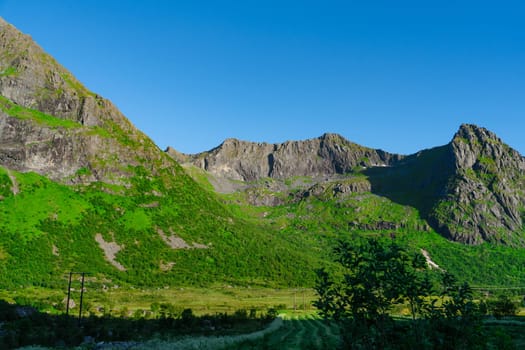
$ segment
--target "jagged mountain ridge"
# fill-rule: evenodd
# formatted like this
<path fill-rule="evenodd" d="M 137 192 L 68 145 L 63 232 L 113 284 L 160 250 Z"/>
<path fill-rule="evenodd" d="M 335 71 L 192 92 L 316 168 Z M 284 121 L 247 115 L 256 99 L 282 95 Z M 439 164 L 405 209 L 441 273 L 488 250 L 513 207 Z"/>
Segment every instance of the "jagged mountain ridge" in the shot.
<path fill-rule="evenodd" d="M 370 192 L 389 198 L 395 202 L 416 207 L 430 225 L 447 238 L 470 244 L 489 242 L 524 245 L 523 223 L 525 160 L 520 154 L 501 141 L 495 134 L 483 128 L 473 125 L 463 124 L 448 145 L 421 151 L 409 156 L 398 155 L 357 145 L 336 134 L 327 134 L 315 139 L 278 144 L 254 143 L 230 139 L 212 150 L 194 155 L 183 155 L 168 148 L 167 152 L 180 161 L 193 164 L 219 178 L 252 182 L 266 178 L 277 179 L 287 179 L 300 176 L 310 177 L 314 181 L 304 190 L 294 196 L 292 200 L 300 200 L 307 196 L 323 194 L 325 200 L 327 191 L 334 197 L 347 193 Z M 285 202 L 273 196 L 262 198 L 250 195 L 252 204 L 265 205 L 279 205 Z M 272 184 L 270 190 L 282 191 L 284 187 Z M 253 186 L 245 186 L 244 191 L 253 192 Z M 355 176 L 364 174 L 366 179 Z"/>
<path fill-rule="evenodd" d="M 480 243 L 484 241 L 494 241 L 503 243 L 523 245 L 524 241 L 525 168 L 525 158 L 516 151 L 507 145 L 496 135 L 488 130 L 474 125 L 463 125 L 448 146 L 454 157 L 454 172 L 447 184 L 444 195 L 435 206 L 430 218 L 446 236 L 453 239 L 470 243 Z"/>
<path fill-rule="evenodd" d="M 336 134 L 327 133 L 318 138 L 302 141 L 289 141 L 279 144 L 255 143 L 233 139 L 227 139 L 219 146 L 209 151 L 193 155 L 184 155 L 178 154 L 170 147 L 166 151 L 181 162 L 189 162 L 217 176 L 244 181 L 252 181 L 266 177 L 280 179 L 284 179 L 296 176 L 323 177 L 340 174 L 346 174 L 352 172 L 355 167 L 382 166 L 391 166 L 404 157 L 402 156 L 357 145 Z"/>

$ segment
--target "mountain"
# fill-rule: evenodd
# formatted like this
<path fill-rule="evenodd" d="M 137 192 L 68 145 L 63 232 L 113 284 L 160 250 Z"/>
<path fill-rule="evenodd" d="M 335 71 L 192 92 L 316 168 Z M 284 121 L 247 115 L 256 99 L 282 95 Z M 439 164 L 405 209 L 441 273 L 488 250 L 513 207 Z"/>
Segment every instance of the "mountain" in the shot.
<path fill-rule="evenodd" d="M 125 118 L 111 102 L 85 88 L 75 77 L 20 31 L 0 19 L 0 288 L 17 291 L 32 285 L 64 291 L 69 271 L 88 271 L 90 287 L 98 291 L 108 287 L 210 286 L 215 285 L 313 286 L 316 267 L 332 267 L 330 252 L 337 240 L 351 241 L 357 234 L 397 240 L 415 251 L 424 249 L 437 265 L 472 282 L 523 286 L 522 268 L 525 258 L 520 249 L 522 241 L 523 158 L 489 131 L 472 125 L 463 125 L 450 144 L 404 156 L 360 146 L 332 133 L 315 139 L 271 145 L 229 139 L 213 150 L 195 155 L 182 154 L 170 148 L 165 153 Z M 472 244 L 452 244 L 449 239 Z"/>
<path fill-rule="evenodd" d="M 134 127 L 118 110 L 111 102 L 88 90 L 68 71 L 47 54 L 27 36 L 0 18 L 0 112 L 2 116 L 0 123 L 0 164 L 12 169 L 24 172 L 33 171 L 57 181 L 69 184 L 99 181 L 124 185 L 133 173 L 133 167 L 144 166 L 157 175 L 160 169 L 169 169 L 174 173 L 180 172 L 172 161 L 162 153 L 148 137 Z"/>
<path fill-rule="evenodd" d="M 351 173 L 355 167 L 370 166 L 389 166 L 399 161 L 403 156 L 390 154 L 381 150 L 376 150 L 357 145 L 336 134 L 325 134 L 318 138 L 304 141 L 290 141 L 280 144 L 254 143 L 232 139 L 226 140 L 219 146 L 209 151 L 179 159 L 193 164 L 217 176 L 224 177 L 235 180 L 252 181 L 267 177 L 277 179 L 285 179 L 297 176 L 320 177 Z M 173 150 L 169 148 L 168 153 L 173 154 Z"/>
<path fill-rule="evenodd" d="M 471 125 L 463 125 L 448 146 L 449 151 L 453 156 L 453 172 L 444 188 L 444 194 L 437 203 L 430 214 L 430 219 L 446 236 L 456 240 L 472 243 L 479 243 L 485 241 L 513 244 L 523 246 L 525 239 L 524 233 L 525 173 L 525 159 L 517 152 L 504 143 L 493 133 L 485 129 Z"/>
<path fill-rule="evenodd" d="M 312 280 L 314 272 L 307 268 L 316 258 L 303 253 L 292 240 L 274 235 L 274 231 L 236 215 L 211 192 L 198 185 L 177 162 L 163 152 L 145 135 L 133 126 L 111 102 L 87 89 L 30 38 L 0 18 L 0 276 L 0 288 L 17 288 L 28 285 L 39 285 L 61 289 L 68 271 L 85 271 L 90 273 L 93 283 L 106 284 L 157 285 L 231 283 L 278 285 L 298 285 Z"/>
<path fill-rule="evenodd" d="M 449 144 L 420 152 L 409 156 L 398 155 L 357 145 L 336 134 L 327 134 L 315 139 L 278 144 L 254 143 L 230 139 L 210 151 L 194 155 L 181 155 L 168 148 L 168 153 L 180 161 L 189 163 L 208 172 L 212 177 L 216 188 L 224 188 L 225 181 L 244 181 L 244 186 L 229 186 L 234 190 L 242 190 L 248 194 L 248 201 L 254 205 L 282 205 L 290 201 L 299 201 L 310 195 L 322 196 L 327 201 L 357 192 L 370 192 L 404 205 L 408 205 L 417 209 L 430 226 L 449 239 L 470 244 L 490 242 L 522 246 L 525 242 L 523 234 L 523 215 L 525 167 L 525 160 L 519 153 L 502 142 L 495 134 L 481 127 L 466 124 L 461 126 Z M 301 177 L 307 177 L 300 191 L 285 186 L 284 182 L 292 183 Z M 270 191 L 261 191 L 261 182 L 268 179 L 263 186 Z M 381 222 L 376 228 L 384 226 Z"/>

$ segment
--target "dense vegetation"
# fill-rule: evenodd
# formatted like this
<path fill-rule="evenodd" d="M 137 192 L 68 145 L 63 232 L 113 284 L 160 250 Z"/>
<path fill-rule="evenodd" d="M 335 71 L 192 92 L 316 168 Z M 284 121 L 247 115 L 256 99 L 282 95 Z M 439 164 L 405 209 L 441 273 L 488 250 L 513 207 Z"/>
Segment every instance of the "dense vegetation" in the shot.
<path fill-rule="evenodd" d="M 488 347 L 488 338 L 483 326 L 483 317 L 487 310 L 487 305 L 484 301 L 476 302 L 471 287 L 466 283 L 459 283 L 454 276 L 444 272 L 437 281 L 426 268 L 425 258 L 419 254 L 412 255 L 394 242 L 383 243 L 378 239 L 366 239 L 352 244 L 342 241 L 335 247 L 335 256 L 343 271 L 342 275 L 330 273 L 323 269 L 319 270 L 316 288 L 319 298 L 315 303 L 323 317 L 340 323 L 343 329 L 342 336 L 346 349 L 484 349 Z M 492 305 L 492 311 L 497 315 L 513 313 L 513 304 L 503 297 Z M 408 305 L 410 319 L 395 321 L 391 314 L 396 304 Z"/>
<path fill-rule="evenodd" d="M 278 286 L 313 286 L 314 277 L 313 268 L 330 265 L 330 248 L 338 239 L 362 236 L 394 237 L 411 251 L 427 250 L 434 262 L 451 273 L 477 287 L 516 287 L 525 285 L 525 252 L 508 247 L 490 245 L 468 246 L 447 241 L 429 227 L 415 208 L 371 193 L 360 193 L 336 200 L 312 197 L 275 207 L 253 207 L 244 203 L 241 194 L 225 196 L 223 205 L 210 190 L 205 190 L 187 176 L 152 176 L 144 167 L 131 168 L 135 174 L 129 188 L 101 183 L 75 187 L 60 185 L 34 173 L 21 174 L 0 168 L 0 287 L 11 289 L 32 285 L 63 289 L 67 272 L 72 271 L 88 271 L 102 284 L 143 286 L 232 284 Z M 116 243 L 122 248 L 114 257 L 126 270 L 120 271 L 108 261 L 101 246 L 95 239 L 98 233 L 107 244 Z M 170 237 L 182 239 L 187 245 L 185 249 L 173 249 L 168 244 Z"/>
<path fill-rule="evenodd" d="M 241 195 L 228 196 L 227 201 L 237 208 L 237 212 L 249 217 L 264 217 L 262 221 L 272 225 L 280 230 L 280 234 L 286 237 L 295 237 L 303 241 L 313 254 L 320 254 L 324 261 L 329 261 L 331 247 L 340 239 L 351 240 L 355 237 L 395 237 L 396 242 L 413 252 L 427 251 L 431 259 L 443 269 L 476 287 L 504 287 L 508 288 L 525 287 L 525 251 L 512 247 L 485 243 L 480 245 L 467 245 L 449 241 L 434 231 L 423 218 L 419 210 L 412 206 L 400 204 L 388 198 L 371 193 L 366 192 L 353 194 L 345 198 L 327 198 L 309 197 L 297 202 L 293 202 L 277 207 L 252 207 L 246 204 L 233 204 L 244 201 Z"/>
<path fill-rule="evenodd" d="M 17 289 L 23 286 L 36 285 L 52 288 L 63 288 L 66 273 L 70 271 L 87 271 L 101 283 L 140 286 L 191 285 L 207 285 L 215 283 L 282 285 L 287 286 L 309 284 L 314 275 L 307 266 L 318 263 L 306 252 L 299 250 L 291 238 L 276 235 L 264 226 L 257 226 L 235 216 L 209 193 L 204 191 L 187 176 L 175 177 L 169 188 L 164 179 L 151 177 L 142 167 L 134 168 L 131 189 L 98 183 L 85 187 L 71 187 L 58 184 L 34 173 L 21 174 L 12 171 L 10 179 L 5 169 L 0 169 L 0 190 L 2 194 L 0 206 L 0 284 L 2 288 Z M 95 239 L 98 234 L 109 247 L 117 245 L 121 248 L 114 257 L 114 262 L 124 267 L 120 270 L 112 265 L 100 244 Z M 17 193 L 12 192 L 16 181 Z M 177 242 L 184 242 L 183 246 L 176 246 Z"/>

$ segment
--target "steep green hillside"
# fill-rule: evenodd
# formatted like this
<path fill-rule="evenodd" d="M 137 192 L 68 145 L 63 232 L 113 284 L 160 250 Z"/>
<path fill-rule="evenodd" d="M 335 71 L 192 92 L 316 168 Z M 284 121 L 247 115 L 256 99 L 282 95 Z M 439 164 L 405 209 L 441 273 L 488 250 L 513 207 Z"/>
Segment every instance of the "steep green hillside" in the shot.
<path fill-rule="evenodd" d="M 279 236 L 274 229 L 238 217 L 216 199 L 216 195 L 196 184 L 175 161 L 163 152 L 145 135 L 133 126 L 111 102 L 85 88 L 74 76 L 40 48 L 33 40 L 0 18 L 0 287 L 17 288 L 34 285 L 63 288 L 63 281 L 68 271 L 86 271 L 102 285 L 127 284 L 138 286 L 234 284 L 294 285 L 311 284 L 313 273 L 309 267 L 319 263 L 295 241 Z"/>
<path fill-rule="evenodd" d="M 149 177 L 143 168 L 133 168 L 135 175 L 131 180 L 133 185 L 130 189 L 99 183 L 75 187 L 60 185 L 34 173 L 23 174 L 0 168 L 0 287 L 11 288 L 32 285 L 62 288 L 65 274 L 71 271 L 89 271 L 100 283 L 156 286 L 169 285 L 207 285 L 217 283 L 278 285 L 282 286 L 311 284 L 312 280 L 311 266 L 320 263 L 291 240 L 264 226 L 256 226 L 234 216 L 210 194 L 199 187 L 188 177 L 183 175 L 172 178 L 172 188 L 165 187 L 165 179 Z"/>

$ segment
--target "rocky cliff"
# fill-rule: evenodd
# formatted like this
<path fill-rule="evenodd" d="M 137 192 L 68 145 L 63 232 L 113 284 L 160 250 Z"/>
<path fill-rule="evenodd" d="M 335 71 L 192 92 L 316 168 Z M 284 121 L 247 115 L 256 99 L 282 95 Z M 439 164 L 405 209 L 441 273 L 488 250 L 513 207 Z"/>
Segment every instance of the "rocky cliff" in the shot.
<path fill-rule="evenodd" d="M 472 125 L 462 125 L 448 146 L 453 156 L 453 162 L 454 170 L 443 190 L 443 195 L 435 205 L 430 213 L 429 218 L 434 225 L 446 236 L 452 239 L 468 243 L 476 244 L 486 241 L 517 245 L 521 245 L 525 243 L 523 216 L 523 210 L 525 202 L 525 159 L 517 152 L 504 143 L 493 133 L 483 128 Z"/>
<path fill-rule="evenodd" d="M 351 142 L 336 134 L 325 134 L 318 138 L 302 141 L 289 141 L 279 144 L 255 143 L 231 139 L 224 141 L 221 145 L 210 151 L 177 159 L 188 161 L 201 168 L 217 176 L 244 181 L 252 181 L 263 178 L 285 179 L 297 176 L 322 177 L 351 173 L 355 167 L 384 166 L 391 166 L 403 157 L 382 151 L 363 147 Z"/>
<path fill-rule="evenodd" d="M 129 122 L 111 102 L 89 91 L 73 77 L 73 75 L 42 50 L 34 41 L 0 18 L 0 165 L 19 171 L 33 171 L 65 183 L 86 183 L 97 181 L 125 184 L 134 166 L 143 166 L 154 172 L 162 168 L 177 167 L 175 163 L 155 146 L 153 142 Z"/>

